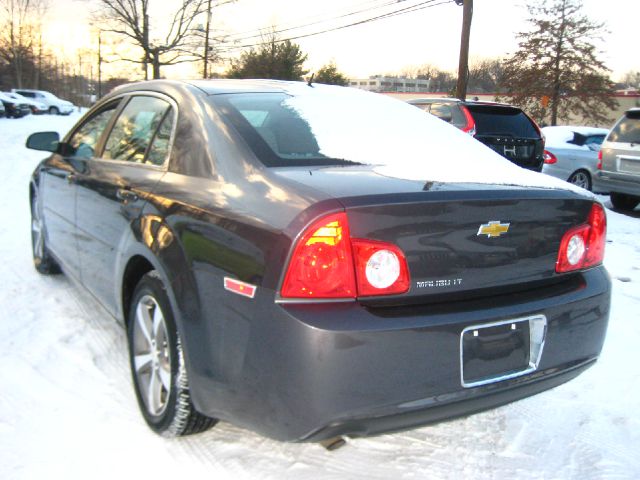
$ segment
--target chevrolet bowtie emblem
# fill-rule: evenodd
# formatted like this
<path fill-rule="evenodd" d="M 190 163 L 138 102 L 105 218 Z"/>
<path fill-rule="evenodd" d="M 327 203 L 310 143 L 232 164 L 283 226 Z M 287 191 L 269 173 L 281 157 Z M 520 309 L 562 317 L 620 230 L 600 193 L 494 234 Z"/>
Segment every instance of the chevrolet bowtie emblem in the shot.
<path fill-rule="evenodd" d="M 477 236 L 483 235 L 487 235 L 488 238 L 497 237 L 501 236 L 502 234 L 507 233 L 509 229 L 510 223 L 504 223 L 504 224 L 499 221 L 491 221 L 486 224 L 481 225 L 478 231 Z"/>

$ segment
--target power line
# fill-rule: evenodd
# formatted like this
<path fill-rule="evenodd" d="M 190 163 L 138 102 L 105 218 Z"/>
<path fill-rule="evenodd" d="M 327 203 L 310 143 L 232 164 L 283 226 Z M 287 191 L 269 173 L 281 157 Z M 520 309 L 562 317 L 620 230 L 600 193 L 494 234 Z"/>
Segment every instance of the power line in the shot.
<path fill-rule="evenodd" d="M 316 32 L 288 37 L 288 38 L 273 40 L 277 43 L 324 34 L 358 25 L 360 25 L 413 12 L 453 2 L 453 0 L 442 0 L 438 3 L 434 3 L 438 0 L 426 0 L 420 3 L 380 15 L 344 25 Z M 217 51 L 230 51 L 262 45 L 262 43 L 253 43 L 236 46 L 230 46 L 221 48 Z"/>
<path fill-rule="evenodd" d="M 275 34 L 298 29 L 343 18 L 378 9 L 394 4 L 405 1 L 407 0 L 389 0 L 384 3 L 375 6 L 350 12 L 336 16 L 325 18 L 308 23 L 291 27 L 285 28 L 271 32 Z M 235 37 L 250 33 L 254 35 L 245 36 L 241 38 L 231 38 L 235 41 L 244 41 L 253 38 L 261 37 L 262 34 L 265 30 L 265 28 L 258 28 L 260 29 L 249 30 L 249 31 L 232 34 L 229 37 Z M 357 5 L 375 4 L 379 2 L 373 1 L 374 2 L 369 1 Z M 315 17 L 309 17 L 310 19 Z"/>

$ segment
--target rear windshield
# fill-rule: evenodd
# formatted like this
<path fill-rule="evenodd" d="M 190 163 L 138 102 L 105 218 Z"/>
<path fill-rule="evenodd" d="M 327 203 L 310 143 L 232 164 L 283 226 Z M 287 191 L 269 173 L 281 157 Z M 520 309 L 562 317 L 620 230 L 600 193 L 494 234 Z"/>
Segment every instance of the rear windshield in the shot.
<path fill-rule="evenodd" d="M 627 112 L 623 118 L 614 126 L 609 136 L 608 141 L 612 142 L 629 143 L 640 143 L 640 111 L 638 112 Z"/>
<path fill-rule="evenodd" d="M 471 112 L 475 122 L 477 135 L 502 135 L 523 138 L 541 138 L 531 120 L 519 109 L 507 107 L 471 105 L 467 107 Z"/>
<path fill-rule="evenodd" d="M 268 167 L 333 166 L 371 165 L 385 168 L 385 172 L 400 172 L 404 177 L 409 172 L 428 171 L 427 177 L 449 178 L 449 173 L 456 173 L 460 169 L 475 173 L 480 158 L 484 158 L 482 164 L 494 163 L 507 172 L 514 165 L 487 149 L 469 135 L 429 114 L 405 102 L 381 95 L 354 89 L 324 85 L 288 84 L 285 92 L 245 92 L 211 95 L 209 100 L 225 122 L 234 129 L 259 160 Z"/>

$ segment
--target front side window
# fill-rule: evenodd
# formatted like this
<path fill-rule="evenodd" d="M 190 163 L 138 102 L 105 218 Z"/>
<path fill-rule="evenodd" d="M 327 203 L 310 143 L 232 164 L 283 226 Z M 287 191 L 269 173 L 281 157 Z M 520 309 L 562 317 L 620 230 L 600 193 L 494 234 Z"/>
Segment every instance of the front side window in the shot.
<path fill-rule="evenodd" d="M 102 157 L 106 159 L 125 161 L 129 162 L 154 164 L 159 159 L 157 152 L 153 158 L 147 156 L 147 152 L 155 136 L 158 129 L 167 115 L 171 108 L 170 104 L 166 101 L 156 97 L 146 96 L 136 96 L 130 100 L 119 116 L 106 142 Z M 162 137 L 158 136 L 158 148 L 161 148 Z"/>
<path fill-rule="evenodd" d="M 94 115 L 77 129 L 68 141 L 68 156 L 88 159 L 93 158 L 97 143 L 113 115 L 118 104 L 118 102 L 109 105 Z"/>

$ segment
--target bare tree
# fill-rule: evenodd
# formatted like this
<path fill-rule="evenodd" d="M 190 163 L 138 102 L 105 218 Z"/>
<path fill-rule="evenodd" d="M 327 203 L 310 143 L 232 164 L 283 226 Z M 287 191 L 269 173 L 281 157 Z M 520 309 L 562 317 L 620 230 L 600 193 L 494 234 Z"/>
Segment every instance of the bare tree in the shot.
<path fill-rule="evenodd" d="M 22 87 L 34 72 L 35 64 L 41 56 L 41 27 L 39 19 L 44 15 L 47 7 L 46 0 L 0 0 L 0 13 L 4 19 L 0 27 L 0 59 L 10 66 L 13 74 L 13 82 L 18 88 Z M 38 52 L 36 52 L 39 40 L 40 46 Z"/>
<path fill-rule="evenodd" d="M 635 89 L 640 89 L 640 71 L 628 71 L 623 77 L 621 83 L 624 88 Z"/>
<path fill-rule="evenodd" d="M 468 90 L 472 92 L 483 93 L 495 93 L 499 91 L 504 73 L 503 62 L 499 59 L 477 59 L 472 61 L 469 67 L 468 86 Z"/>
<path fill-rule="evenodd" d="M 138 58 L 129 58 L 124 55 L 120 55 L 120 60 L 141 64 L 144 72 L 145 79 L 148 79 L 148 65 L 151 64 L 153 79 L 160 78 L 160 67 L 186 62 L 197 61 L 197 56 L 193 50 L 193 42 L 195 34 L 195 20 L 206 11 L 206 0 L 181 0 L 180 5 L 172 16 L 164 33 L 162 40 L 153 40 L 150 31 L 150 0 L 97 0 L 101 8 L 99 21 L 106 23 L 104 30 L 125 37 L 135 46 L 142 50 L 142 55 Z"/>

